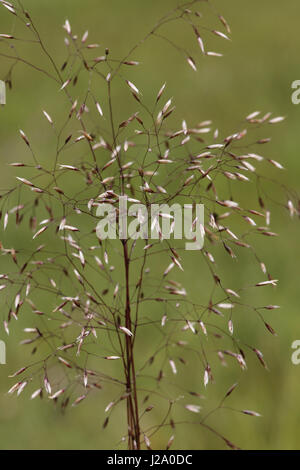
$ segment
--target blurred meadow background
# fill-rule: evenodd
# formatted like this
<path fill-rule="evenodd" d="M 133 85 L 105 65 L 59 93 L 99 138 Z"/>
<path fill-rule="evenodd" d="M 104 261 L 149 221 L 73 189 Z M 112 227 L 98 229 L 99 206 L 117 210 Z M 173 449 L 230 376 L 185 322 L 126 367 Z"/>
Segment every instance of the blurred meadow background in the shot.
<path fill-rule="evenodd" d="M 300 78 L 299 54 L 300 40 L 298 35 L 300 8 L 299 0 L 246 1 L 216 0 L 211 3 L 228 21 L 232 30 L 232 42 L 209 38 L 209 49 L 224 53 L 222 58 L 202 57 L 191 31 L 183 27 L 176 31 L 177 41 L 190 45 L 197 64 L 198 72 L 191 70 L 177 50 L 153 37 L 129 59 L 141 61 L 140 66 L 128 71 L 128 79 L 132 76 L 146 98 L 153 99 L 163 82 L 167 82 L 168 96 L 172 96 L 176 107 L 176 115 L 170 123 L 178 126 L 184 118 L 189 124 L 211 119 L 222 137 L 233 133 L 247 115 L 256 110 L 288 117 L 282 124 L 264 129 L 264 137 L 272 137 L 271 143 L 260 149 L 262 154 L 279 161 L 287 170 L 275 174 L 285 184 L 299 190 L 299 141 L 300 107 L 291 103 L 291 83 Z M 278 287 L 262 289 L 255 300 L 259 305 L 278 304 L 282 308 L 265 313 L 265 319 L 271 323 L 278 335 L 274 337 L 247 311 L 242 312 L 241 331 L 244 338 L 263 352 L 270 371 L 264 370 L 255 358 L 249 360 L 248 370 L 244 372 L 232 366 L 218 371 L 215 385 L 210 385 L 207 394 L 212 404 L 218 402 L 232 383 L 238 381 L 239 385 L 227 405 L 240 409 L 252 409 L 262 413 L 262 418 L 255 418 L 224 410 L 211 418 L 210 423 L 243 449 L 300 449 L 299 423 L 300 419 L 300 367 L 291 363 L 291 343 L 300 337 L 299 310 L 299 245 L 300 227 L 298 219 L 291 220 L 287 212 L 275 206 L 273 210 L 271 229 L 281 237 L 259 241 L 256 249 L 275 279 L 279 279 Z M 110 399 L 110 390 L 103 389 L 78 406 L 63 413 L 45 400 L 30 400 L 26 389 L 18 399 L 6 394 L 13 382 L 7 376 L 30 360 L 30 350 L 18 345 L 24 337 L 23 328 L 35 324 L 31 314 L 26 318 L 20 318 L 8 337 L 1 325 L 0 338 L 7 344 L 7 365 L 0 365 L 0 448 L 5 449 L 103 449 L 118 445 L 119 430 L 125 427 L 120 411 L 115 410 L 108 428 L 103 431 L 104 409 Z M 151 1 L 129 0 L 57 0 L 47 1 L 24 0 L 23 4 L 35 20 L 45 43 L 58 63 L 62 65 L 66 57 L 62 25 L 67 17 L 74 31 L 80 35 L 89 29 L 89 42 L 102 45 L 94 55 L 102 55 L 107 46 L 114 57 L 122 57 L 166 12 L 179 4 L 178 0 Z M 18 134 L 20 128 L 29 133 L 43 163 L 52 159 L 51 132 L 41 110 L 46 109 L 52 117 L 61 122 L 64 111 L 61 98 L 59 103 L 57 86 L 33 69 L 20 62 L 12 72 L 12 90 L 7 90 L 7 105 L 0 108 L 0 189 L 14 186 L 16 173 L 8 164 L 22 159 L 27 150 Z M 222 449 L 225 445 L 213 435 L 196 425 L 192 428 L 184 425 L 177 428 L 173 449 Z M 224 265 L 218 267 L 227 275 L 232 287 L 263 277 L 252 260 L 232 262 L 224 254 Z M 190 257 L 184 284 L 201 298 L 211 287 L 211 281 L 198 271 L 195 258 Z M 50 68 L 37 46 L 30 42 L 16 46 L 21 55 L 33 63 Z M 30 242 L 22 226 L 4 235 L 1 222 L 0 238 L 5 245 Z M 0 33 L 14 34 L 20 29 L 13 16 L 4 8 L 0 10 Z M 121 85 L 115 92 L 114 99 L 121 117 L 128 118 L 128 94 Z M 173 432 L 165 429 L 152 437 L 153 448 L 161 448 Z M 195 370 L 195 375 L 184 377 L 189 389 L 203 388 L 201 374 L 200 381 Z M 0 79 L 5 80 L 11 62 L 0 57 Z M 207 22 L 216 29 L 221 29 L 212 14 Z M 0 273 L 5 271 L 5 261 L 1 259 Z M 1 316 L 6 308 L 0 297 Z M 0 43 L 0 51 L 7 53 L 7 47 Z M 99 101 L 103 101 L 103 92 L 99 86 Z M 149 420 L 155 422 L 155 408 Z M 147 337 L 145 348 L 153 340 Z M 245 184 L 243 198 L 248 197 Z M 274 189 L 274 200 L 278 196 Z"/>

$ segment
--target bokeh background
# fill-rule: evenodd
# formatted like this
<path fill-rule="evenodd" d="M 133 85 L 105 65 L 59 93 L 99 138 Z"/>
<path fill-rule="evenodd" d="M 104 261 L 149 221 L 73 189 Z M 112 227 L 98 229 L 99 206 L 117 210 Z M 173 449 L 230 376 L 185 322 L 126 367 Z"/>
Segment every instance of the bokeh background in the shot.
<path fill-rule="evenodd" d="M 148 42 L 133 58 L 142 62 L 135 74 L 135 82 L 139 83 L 145 95 L 155 95 L 163 82 L 167 82 L 169 95 L 174 97 L 177 115 L 192 123 L 210 118 L 224 135 L 231 133 L 246 115 L 256 110 L 287 116 L 287 120 L 277 128 L 268 128 L 266 137 L 273 137 L 266 151 L 270 157 L 281 162 L 287 170 L 279 174 L 283 183 L 299 190 L 299 137 L 300 107 L 291 103 L 291 82 L 300 78 L 299 55 L 300 40 L 298 36 L 300 5 L 298 0 L 244 1 L 229 0 L 225 2 L 216 0 L 212 2 L 228 21 L 232 29 L 233 39 L 231 43 L 210 37 L 211 50 L 223 51 L 225 57 L 201 59 L 196 45 L 192 46 L 199 73 L 194 73 L 177 51 L 155 39 Z M 241 374 L 237 369 L 221 372 L 217 378 L 221 386 L 211 387 L 211 401 L 220 399 L 226 388 L 238 379 L 240 385 L 229 403 L 236 408 L 247 408 L 259 411 L 263 416 L 258 419 L 234 413 L 221 412 L 210 422 L 243 449 L 300 449 L 300 402 L 299 397 L 300 367 L 291 363 L 291 343 L 300 337 L 299 314 L 299 242 L 300 228 L 298 219 L 291 221 L 286 211 L 276 210 L 271 227 L 281 236 L 259 246 L 260 252 L 274 277 L 280 279 L 277 290 L 267 289 L 260 293 L 259 301 L 263 306 L 271 303 L 281 305 L 281 309 L 266 314 L 279 336 L 273 337 L 261 325 L 256 329 L 253 324 L 247 332 L 250 341 L 264 351 L 270 370 L 266 371 L 255 361 L 250 362 L 248 371 Z M 65 413 L 48 404 L 36 400 L 30 401 L 24 392 L 18 399 L 5 394 L 12 384 L 7 375 L 23 365 L 24 351 L 18 343 L 22 337 L 22 327 L 28 326 L 28 321 L 21 321 L 8 338 L 1 326 L 0 337 L 7 343 L 7 365 L 0 365 L 0 448 L 5 449 L 62 449 L 104 449 L 117 445 L 119 427 L 124 425 L 121 415 L 116 412 L 110 425 L 104 432 L 101 427 L 104 418 L 103 409 L 109 400 L 108 392 L 104 391 Z M 109 47 L 115 57 L 123 56 L 165 12 L 179 4 L 178 0 L 151 1 L 95 0 L 54 0 L 47 2 L 24 0 L 23 4 L 33 15 L 45 41 L 59 64 L 65 60 L 62 25 L 67 17 L 70 21 L 73 29 L 80 34 L 89 29 L 89 41 L 101 44 L 101 55 L 105 47 Z M 14 184 L 15 175 L 7 163 L 22 160 L 24 145 L 17 134 L 19 129 L 30 130 L 30 135 L 43 150 L 41 158 L 45 161 L 50 158 L 50 140 L 47 123 L 41 116 L 41 108 L 58 117 L 62 110 L 56 108 L 55 87 L 39 73 L 20 63 L 13 72 L 13 88 L 8 93 L 6 106 L 0 109 L 0 155 L 1 161 L 0 188 L 7 188 Z M 192 428 L 183 426 L 176 431 L 175 449 L 215 449 L 225 447 L 216 437 L 196 426 Z M 233 269 L 229 265 L 224 267 L 233 285 L 252 276 L 254 268 L 249 261 Z M 1 7 L 0 18 L 0 32 L 7 33 L 19 30 L 13 16 Z M 31 62 L 46 64 L 35 43 L 17 46 Z M 197 279 L 191 262 L 187 281 L 194 291 L 206 289 L 206 279 Z M 166 430 L 153 438 L 153 448 L 164 446 L 171 432 Z M 179 29 L 177 39 L 188 44 L 195 42 L 191 31 Z M 0 58 L 0 79 L 4 79 L 8 70 L 8 62 Z M 126 102 L 121 87 L 116 96 L 121 111 Z M 23 236 L 21 229 L 12 235 L 19 243 Z M 197 382 L 197 377 L 189 377 L 191 389 Z M 219 26 L 211 15 L 209 24 Z M 5 268 L 1 258 L 1 272 Z"/>

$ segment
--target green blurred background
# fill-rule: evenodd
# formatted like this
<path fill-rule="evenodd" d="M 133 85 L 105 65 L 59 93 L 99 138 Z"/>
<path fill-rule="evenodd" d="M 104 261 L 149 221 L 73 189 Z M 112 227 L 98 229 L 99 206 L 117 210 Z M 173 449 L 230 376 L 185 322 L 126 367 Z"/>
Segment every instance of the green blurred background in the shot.
<path fill-rule="evenodd" d="M 299 137 L 300 107 L 291 103 L 291 83 L 300 78 L 299 53 L 300 40 L 298 36 L 300 5 L 298 0 L 286 2 L 253 0 L 245 2 L 217 1 L 212 2 L 228 21 L 232 29 L 233 39 L 232 43 L 213 37 L 209 39 L 210 49 L 224 52 L 224 57 L 201 59 L 196 44 L 192 48 L 199 72 L 195 74 L 175 50 L 155 39 L 150 41 L 131 58 L 143 62 L 133 76 L 146 97 L 154 96 L 164 81 L 168 83 L 168 96 L 173 96 L 176 104 L 176 114 L 191 123 L 211 118 L 224 135 L 231 133 L 246 115 L 256 110 L 287 116 L 287 120 L 275 128 L 268 129 L 268 137 L 274 137 L 264 152 L 270 157 L 281 162 L 288 170 L 279 174 L 282 182 L 299 189 Z M 300 339 L 299 312 L 299 242 L 300 228 L 297 220 L 291 221 L 286 211 L 277 210 L 272 220 L 272 229 L 280 233 L 280 237 L 259 245 L 260 252 L 274 277 L 281 280 L 276 290 L 267 289 L 260 293 L 259 302 L 262 306 L 270 303 L 282 305 L 281 309 L 267 313 L 266 317 L 278 333 L 278 337 L 271 336 L 261 325 L 257 328 L 251 322 L 247 334 L 251 342 L 264 352 L 270 371 L 265 371 L 255 360 L 250 361 L 248 371 L 240 374 L 237 368 L 219 372 L 217 385 L 211 387 L 211 401 L 220 399 L 228 386 L 238 379 L 240 386 L 229 404 L 236 408 L 247 408 L 259 411 L 264 416 L 258 419 L 224 411 L 209 422 L 243 449 L 300 449 L 300 402 L 299 398 L 300 368 L 291 363 L 292 341 Z M 105 433 L 101 428 L 104 417 L 103 410 L 110 398 L 105 390 L 64 414 L 54 407 L 36 400 L 30 401 L 24 392 L 18 399 L 6 395 L 12 381 L 6 376 L 23 365 L 24 351 L 18 343 L 22 337 L 21 328 L 28 325 L 25 320 L 7 338 L 1 326 L 0 337 L 7 343 L 7 365 L 0 365 L 0 448 L 5 449 L 60 448 L 81 449 L 110 448 L 118 443 L 121 414 L 116 411 Z M 40 2 L 24 0 L 24 4 L 38 24 L 44 40 L 60 65 L 65 59 L 62 25 L 67 17 L 74 31 L 80 34 L 89 29 L 89 42 L 101 43 L 100 56 L 107 46 L 115 57 L 122 57 L 153 25 L 165 12 L 179 4 L 178 0 L 151 1 L 95 0 L 56 0 Z M 43 151 L 41 157 L 45 162 L 49 158 L 51 146 L 47 123 L 41 116 L 41 109 L 46 109 L 53 117 L 57 112 L 55 99 L 57 87 L 29 67 L 19 63 L 13 74 L 13 89 L 8 93 L 6 106 L 0 109 L 0 153 L 1 161 L 0 188 L 8 188 L 14 184 L 15 173 L 6 164 L 23 159 L 24 145 L 17 134 L 19 129 L 30 130 L 31 137 Z M 177 427 L 174 449 L 215 449 L 224 447 L 220 440 L 195 425 L 192 430 L 185 426 Z M 223 271 L 228 273 L 232 286 L 251 277 L 255 267 L 248 261 L 233 269 L 230 264 L 224 266 Z M 15 23 L 13 16 L 1 7 L 0 18 L 0 33 L 8 33 L 19 28 Z M 35 44 L 17 46 L 32 63 L 46 63 Z M 196 278 L 191 263 L 187 281 L 194 292 L 207 287 L 206 280 Z M 161 448 L 172 433 L 169 429 L 153 437 L 153 448 Z M 191 31 L 180 28 L 177 39 L 191 45 L 195 41 Z M 121 87 L 115 99 L 123 117 L 122 108 L 126 103 Z M 0 79 L 4 78 L 8 69 L 8 63 L 0 57 Z M 189 387 L 194 388 L 199 382 L 196 377 L 189 377 Z M 219 25 L 210 14 L 208 22 L 219 30 Z M 22 231 L 14 234 L 15 240 L 22 240 Z"/>

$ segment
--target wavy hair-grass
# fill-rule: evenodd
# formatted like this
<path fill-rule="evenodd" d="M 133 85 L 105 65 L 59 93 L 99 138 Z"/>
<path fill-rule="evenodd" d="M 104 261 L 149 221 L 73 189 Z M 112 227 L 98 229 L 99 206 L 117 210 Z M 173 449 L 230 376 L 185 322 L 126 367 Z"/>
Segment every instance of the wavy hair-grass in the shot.
<path fill-rule="evenodd" d="M 5 81 L 12 88 L 14 67 L 30 67 L 61 90 L 53 99 L 54 104 L 62 102 L 64 118 L 60 123 L 49 110 L 41 109 L 41 118 L 47 119 L 56 150 L 53 160 L 44 162 L 39 156 L 44 148 L 37 149 L 31 136 L 34 123 L 25 123 L 20 134 L 28 151 L 21 160 L 10 164 L 19 171 L 15 188 L 1 191 L 1 212 L 3 228 L 1 252 L 7 259 L 7 272 L 1 274 L 1 295 L 5 300 L 4 327 L 7 333 L 17 326 L 15 320 L 22 315 L 29 319 L 22 345 L 33 348 L 36 359 L 13 374 L 17 381 L 8 392 L 19 395 L 28 387 L 32 399 L 38 397 L 50 399 L 62 408 L 77 405 L 101 388 L 109 389 L 112 399 L 104 407 L 103 429 L 108 427 L 111 414 L 120 406 L 127 424 L 119 437 L 130 449 L 151 448 L 151 437 L 163 428 L 169 427 L 170 437 L 163 446 L 168 450 L 172 445 L 178 424 L 191 422 L 212 432 L 233 449 L 238 447 L 209 423 L 210 416 L 221 409 L 237 384 L 223 391 L 218 406 L 208 410 L 202 399 L 207 394 L 219 364 L 247 369 L 247 356 L 255 355 L 263 367 L 267 367 L 261 351 L 245 342 L 235 329 L 236 312 L 243 308 L 253 312 L 272 335 L 276 333 L 264 317 L 264 310 L 276 309 L 276 304 L 259 307 L 245 303 L 243 299 L 246 289 L 273 288 L 277 283 L 255 249 L 257 237 L 269 239 L 276 235 L 269 227 L 271 200 L 265 187 L 276 183 L 284 196 L 279 204 L 293 215 L 298 213 L 298 197 L 266 174 L 267 167 L 282 170 L 282 165 L 274 159 L 262 157 L 260 149 L 270 140 L 260 135 L 266 127 L 279 123 L 283 118 L 255 112 L 243 118 L 238 128 L 224 139 L 209 120 L 190 124 L 184 118 L 176 128 L 168 127 L 168 117 L 176 111 L 162 76 L 162 87 L 153 93 L 152 102 L 148 103 L 132 77 L 137 67 L 140 47 L 153 36 L 175 48 L 182 59 L 178 67 L 190 67 L 197 73 L 197 59 L 175 42 L 176 38 L 164 34 L 164 26 L 174 21 L 178 28 L 187 26 L 198 44 L 199 55 L 204 65 L 207 55 L 217 58 L 223 54 L 209 50 L 210 34 L 219 37 L 220 42 L 232 40 L 228 22 L 217 13 L 212 2 L 197 0 L 182 4 L 161 18 L 151 30 L 120 60 L 88 39 L 88 32 L 78 36 L 67 19 L 63 25 L 67 58 L 63 65 L 56 62 L 32 17 L 19 1 L 12 3 L 1 0 L 1 7 L 16 18 L 25 29 L 50 66 L 36 65 L 18 53 L 19 41 L 14 32 L 0 34 L 2 57 L 11 62 Z M 193 272 L 212 280 L 207 302 L 205 293 L 189 291 L 184 263 L 191 265 L 191 253 L 185 252 L 181 240 L 98 240 L 95 232 L 97 207 L 106 201 L 117 207 L 120 194 L 149 206 L 153 203 L 203 203 L 205 207 L 205 246 L 194 254 Z M 222 264 L 222 272 L 228 272 L 246 249 L 258 265 L 257 280 L 236 287 L 228 284 L 226 275 L 219 274 L 218 259 Z M 124 95 L 132 95 L 134 113 L 123 109 L 124 121 L 118 122 L 115 111 L 120 106 L 113 98 L 114 83 L 122 81 Z M 21 224 L 31 239 L 31 243 L 10 246 L 9 232 Z M 185 382 L 190 375 L 196 375 L 197 391 L 185 390 Z M 211 7 L 213 18 L 203 18 L 198 10 L 204 3 Z M 87 76 L 87 89 L 78 97 L 78 77 Z M 95 80 L 104 98 L 100 101 L 92 84 Z M 252 196 L 247 204 L 242 196 L 245 188 Z M 246 409 L 237 411 L 255 417 L 258 413 Z M 156 403 L 155 418 L 151 418 L 152 401 Z"/>

